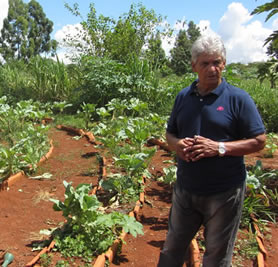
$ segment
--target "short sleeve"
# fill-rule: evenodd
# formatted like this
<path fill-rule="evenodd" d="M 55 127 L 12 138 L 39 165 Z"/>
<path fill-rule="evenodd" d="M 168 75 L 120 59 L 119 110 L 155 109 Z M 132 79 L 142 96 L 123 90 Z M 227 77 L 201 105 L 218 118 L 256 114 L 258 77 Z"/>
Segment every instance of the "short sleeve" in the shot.
<path fill-rule="evenodd" d="M 239 129 L 241 137 L 242 138 L 250 138 L 256 136 L 265 132 L 265 128 L 262 120 L 258 110 L 253 99 L 246 93 L 246 94 L 243 100 L 241 101 L 239 118 Z"/>

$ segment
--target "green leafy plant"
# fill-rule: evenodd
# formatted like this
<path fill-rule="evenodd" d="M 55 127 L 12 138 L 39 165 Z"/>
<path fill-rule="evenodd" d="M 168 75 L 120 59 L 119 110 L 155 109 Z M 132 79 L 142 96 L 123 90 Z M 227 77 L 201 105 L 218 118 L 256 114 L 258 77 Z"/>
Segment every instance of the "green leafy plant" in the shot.
<path fill-rule="evenodd" d="M 126 99 L 120 100 L 122 99 L 117 98 L 113 98 L 106 106 L 111 113 L 112 110 L 112 120 L 113 120 L 119 117 L 124 115 L 124 111 L 128 108 L 128 103 Z"/>
<path fill-rule="evenodd" d="M 255 166 L 250 168 L 247 173 L 247 189 L 246 196 L 244 202 L 242 218 L 241 223 L 244 226 L 248 226 L 251 221 L 251 217 L 255 216 L 259 221 L 263 222 L 264 220 L 275 221 L 275 212 L 271 208 L 271 203 L 270 194 L 269 190 L 265 186 L 266 182 L 271 179 L 277 178 L 277 172 L 274 170 L 269 171 L 263 169 L 262 163 L 261 161 L 257 161 Z"/>
<path fill-rule="evenodd" d="M 0 181 L 2 181 L 12 174 L 21 170 L 28 172 L 35 170 L 39 161 L 49 148 L 49 142 L 47 134 L 49 127 L 40 123 L 46 114 L 45 110 L 37 102 L 29 101 L 21 101 L 13 105 L 9 105 L 8 102 L 7 97 L 2 97 L 0 100 L 0 147 Z"/>
<path fill-rule="evenodd" d="M 146 143 L 148 139 L 151 135 L 150 130 L 150 123 L 143 118 L 139 117 L 133 119 L 129 119 L 125 129 L 125 132 L 130 142 L 135 146 L 138 151 L 142 151 L 143 147 Z"/>
<path fill-rule="evenodd" d="M 70 267 L 70 265 L 67 261 L 61 260 L 60 260 L 56 263 L 55 267 Z"/>
<path fill-rule="evenodd" d="M 17 156 L 16 155 L 16 151 L 13 149 L 11 149 L 3 147 L 0 146 L 0 173 L 1 177 L 0 180 L 0 184 L 12 174 L 17 172 L 19 169 L 19 167 L 20 163 Z"/>
<path fill-rule="evenodd" d="M 240 230 L 241 236 L 242 234 L 241 238 L 238 238 L 235 245 L 235 258 L 241 257 L 239 258 L 244 259 L 252 259 L 250 260 L 256 259 L 257 255 L 259 251 L 258 243 L 257 242 L 254 234 L 250 233 L 251 232 L 248 233 L 241 231 Z"/>
<path fill-rule="evenodd" d="M 177 175 L 176 177 L 177 167 L 174 165 L 172 165 L 166 168 L 163 168 L 164 175 L 158 180 L 162 181 L 163 181 L 163 182 L 171 185 L 176 182 Z"/>
<path fill-rule="evenodd" d="M 147 169 L 149 162 L 151 158 L 154 154 L 156 150 L 154 149 L 148 149 L 143 152 L 139 153 L 127 154 L 121 154 L 119 158 L 114 158 L 115 161 L 115 165 L 120 167 L 124 169 L 126 173 L 124 174 L 119 173 L 117 174 L 109 175 L 107 179 L 99 181 L 102 188 L 112 193 L 113 197 L 111 201 L 119 201 L 119 203 L 127 203 L 131 201 L 136 201 L 139 197 L 139 193 L 143 191 L 143 182 L 142 178 Z"/>
<path fill-rule="evenodd" d="M 140 176 L 143 174 L 156 150 L 157 149 L 146 149 L 140 153 L 128 154 L 123 154 L 118 158 L 114 158 L 116 167 L 117 166 L 119 166 L 124 168 L 129 176 Z"/>
<path fill-rule="evenodd" d="M 102 253 L 110 247 L 115 239 L 117 239 L 122 229 L 136 237 L 139 234 L 143 234 L 142 229 L 142 225 L 133 218 L 128 216 L 128 215 L 117 212 L 106 214 L 100 210 L 100 203 L 95 195 L 88 195 L 92 185 L 86 184 L 80 184 L 74 189 L 71 184 L 64 181 L 65 191 L 65 198 L 64 202 L 58 200 L 52 199 L 54 203 L 53 207 L 55 211 L 62 211 L 63 215 L 66 219 L 66 223 L 63 229 L 57 230 L 54 234 L 57 249 L 66 257 L 82 257 L 84 260 L 91 261 L 93 257 Z"/>
<path fill-rule="evenodd" d="M 112 197 L 109 201 L 110 203 L 117 202 L 120 204 L 125 203 L 135 202 L 137 201 L 139 197 L 139 193 L 142 192 L 142 180 L 129 176 L 120 174 L 110 174 L 106 180 L 101 180 L 100 183 L 101 187 L 105 190 L 110 192 Z"/>
<path fill-rule="evenodd" d="M 52 260 L 52 256 L 49 254 L 45 253 L 41 255 L 40 258 L 40 263 L 42 267 L 47 267 L 51 266 Z"/>
<path fill-rule="evenodd" d="M 267 139 L 266 141 L 264 157 L 268 158 L 272 158 L 273 157 L 275 152 L 278 148 L 278 135 L 274 133 L 268 133 L 267 135 Z"/>
<path fill-rule="evenodd" d="M 92 118 L 96 109 L 96 105 L 95 104 L 91 104 L 83 102 L 81 106 L 81 110 L 78 110 L 77 114 L 82 114 L 83 119 L 84 117 L 85 123 L 85 129 L 89 129 L 89 124 L 92 120 Z"/>
<path fill-rule="evenodd" d="M 273 179 L 277 178 L 277 172 L 276 170 L 272 170 L 264 169 L 263 167 L 262 162 L 263 161 L 257 160 L 255 165 L 248 168 L 247 171 L 247 177 L 246 182 L 248 187 L 253 189 L 257 189 L 264 188 L 264 184 L 265 184 L 267 180 Z"/>

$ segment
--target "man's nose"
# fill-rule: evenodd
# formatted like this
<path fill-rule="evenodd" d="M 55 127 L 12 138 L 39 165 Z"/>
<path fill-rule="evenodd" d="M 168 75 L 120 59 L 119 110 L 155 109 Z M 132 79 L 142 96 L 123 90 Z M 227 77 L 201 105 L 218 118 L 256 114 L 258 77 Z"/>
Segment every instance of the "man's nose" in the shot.
<path fill-rule="evenodd" d="M 215 71 L 216 70 L 216 66 L 213 64 L 209 64 L 209 66 L 208 66 L 210 71 Z"/>

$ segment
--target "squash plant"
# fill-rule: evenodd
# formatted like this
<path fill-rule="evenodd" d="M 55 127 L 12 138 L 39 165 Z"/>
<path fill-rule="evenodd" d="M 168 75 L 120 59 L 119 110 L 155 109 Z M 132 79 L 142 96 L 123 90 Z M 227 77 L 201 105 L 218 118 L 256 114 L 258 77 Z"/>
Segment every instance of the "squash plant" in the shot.
<path fill-rule="evenodd" d="M 136 201 L 139 197 L 139 193 L 143 191 L 142 176 L 147 173 L 147 168 L 151 159 L 155 152 L 155 149 L 150 149 L 145 147 L 146 142 L 152 135 L 151 130 L 154 131 L 156 123 L 161 121 L 153 114 L 146 120 L 147 116 L 137 116 L 146 113 L 147 104 L 135 98 L 132 99 L 123 101 L 116 99 L 111 100 L 107 105 L 107 109 L 103 107 L 97 110 L 98 114 L 102 121 L 96 125 L 93 130 L 96 137 L 109 151 L 114 160 L 115 166 L 120 171 L 116 174 L 108 174 L 108 177 L 100 182 L 103 189 L 109 191 L 113 196 L 110 202 L 127 203 L 131 201 Z M 160 128 L 162 123 L 157 124 Z"/>
<path fill-rule="evenodd" d="M 96 256 L 106 251 L 118 237 L 122 230 L 133 235 L 135 237 L 139 234 L 143 234 L 142 225 L 134 219 L 136 218 L 118 212 L 114 212 L 107 214 L 101 209 L 101 205 L 96 196 L 88 194 L 93 187 L 89 184 L 80 184 L 74 189 L 70 183 L 65 181 L 63 182 L 65 189 L 65 198 L 64 202 L 54 199 L 50 200 L 55 203 L 53 207 L 55 211 L 62 211 L 63 215 L 66 219 L 66 223 L 62 229 L 58 229 L 52 233 L 56 243 L 56 250 L 60 251 L 63 256 L 68 257 L 80 257 L 85 260 L 90 261 Z"/>
<path fill-rule="evenodd" d="M 147 169 L 150 161 L 156 150 L 154 149 L 147 149 L 140 153 L 126 154 L 121 154 L 119 158 L 114 157 L 115 165 L 125 170 L 125 174 L 120 172 L 116 174 L 112 174 L 108 175 L 107 179 L 100 181 L 100 184 L 103 189 L 108 191 L 112 193 L 113 197 L 110 202 L 126 203 L 135 202 L 138 200 L 140 192 L 142 192 L 143 188 L 143 176 L 148 176 Z"/>

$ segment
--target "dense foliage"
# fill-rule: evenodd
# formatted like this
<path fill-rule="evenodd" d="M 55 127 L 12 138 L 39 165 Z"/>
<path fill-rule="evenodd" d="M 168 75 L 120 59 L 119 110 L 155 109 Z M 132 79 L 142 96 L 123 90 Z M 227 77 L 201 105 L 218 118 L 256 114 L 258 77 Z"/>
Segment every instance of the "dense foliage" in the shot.
<path fill-rule="evenodd" d="M 8 104 L 7 98 L 3 96 L 0 100 L 0 129 L 1 127 L 0 136 L 0 184 L 11 175 L 23 170 L 27 173 L 35 170 L 39 161 L 48 150 L 50 145 L 47 135 L 49 128 L 40 123 L 44 117 L 50 114 L 50 110 L 46 106 L 43 108 L 40 103 L 36 103 L 31 101 L 21 101 L 12 105 Z"/>
<path fill-rule="evenodd" d="M 89 195 L 91 188 L 91 184 L 80 184 L 74 189 L 71 184 L 64 181 L 65 193 L 65 200 L 63 201 L 52 199 L 55 211 L 62 211 L 63 215 L 66 219 L 66 223 L 63 229 L 58 229 L 53 233 L 56 243 L 56 248 L 61 252 L 64 257 L 81 257 L 85 261 L 90 261 L 96 256 L 106 251 L 118 237 L 122 229 L 127 233 L 131 233 L 135 237 L 139 234 L 143 234 L 142 225 L 138 222 L 134 218 L 122 213 L 116 212 L 106 213 L 100 210 L 101 204 L 95 195 Z"/>
<path fill-rule="evenodd" d="M 278 75 L 277 76 L 278 70 L 277 62 L 278 56 L 278 32 L 276 29 L 265 41 L 264 45 L 268 45 L 267 48 L 267 55 L 270 56 L 270 60 L 264 63 L 261 63 L 258 71 L 259 73 L 259 77 L 260 81 L 266 79 L 270 80 L 271 85 L 271 89 L 276 87 L 276 82 Z M 268 15 L 266 17 L 265 21 L 267 21 L 272 17 L 277 14 L 278 10 L 278 2 L 274 0 L 273 1 L 260 5 L 254 9 L 251 15 L 258 14 L 265 12 L 268 12 Z"/>
<path fill-rule="evenodd" d="M 190 21 L 188 25 L 188 29 L 186 30 L 180 30 L 176 38 L 175 45 L 171 51 L 171 58 L 170 65 L 174 72 L 178 75 L 183 75 L 191 72 L 191 47 L 193 43 L 200 35 L 200 31 L 198 27 L 193 23 L 195 22 Z"/>
<path fill-rule="evenodd" d="M 0 69 L 0 96 L 6 95 L 14 101 L 26 100 L 31 99 L 35 101 L 47 102 L 62 101 L 70 99 L 72 96 L 72 91 L 75 84 L 74 76 L 72 76 L 69 68 L 63 63 L 58 60 L 56 61 L 38 56 L 31 58 L 29 62 L 27 63 L 22 60 L 12 61 L 1 66 Z"/>
<path fill-rule="evenodd" d="M 57 44 L 56 40 L 51 40 L 50 35 L 53 29 L 53 22 L 48 19 L 39 3 L 34 0 L 25 3 L 21 0 L 9 0 L 9 4 L 8 17 L 4 19 L 3 26 L 0 38 L 0 52 L 3 58 L 7 61 L 14 59 L 22 59 L 27 60 L 36 55 L 40 55 L 42 53 L 55 51 Z"/>
<path fill-rule="evenodd" d="M 140 56 L 143 54 L 143 47 L 148 46 L 150 36 L 155 33 L 169 34 L 167 28 L 163 29 L 159 27 L 162 22 L 162 16 L 155 13 L 154 10 L 148 10 L 141 4 L 132 4 L 128 12 L 123 14 L 117 19 L 116 19 L 102 15 L 103 14 L 98 15 L 93 3 L 91 3 L 89 12 L 86 19 L 83 18 L 79 11 L 78 3 L 72 7 L 68 4 L 65 5 L 72 13 L 80 18 L 83 31 L 79 32 L 77 36 L 73 36 L 66 38 L 65 43 L 70 46 L 73 44 L 77 47 L 82 54 L 99 57 L 104 57 L 123 62 L 127 61 L 131 57 L 135 55 Z"/>
<path fill-rule="evenodd" d="M 73 38 L 65 40 L 70 45 L 76 46 L 80 53 L 71 64 L 67 65 L 60 61 L 42 57 L 41 52 L 55 51 L 56 45 L 49 37 L 52 30 L 52 22 L 48 20 L 39 4 L 34 0 L 29 1 L 27 5 L 21 0 L 10 0 L 10 9 L 2 31 L 0 52 L 6 61 L 0 68 L 0 183 L 11 174 L 22 170 L 26 172 L 35 170 L 39 160 L 48 148 L 47 132 L 48 128 L 41 124 L 42 119 L 51 114 L 58 121 L 63 110 L 64 122 L 72 126 L 77 126 L 67 118 L 71 115 L 78 120 L 78 127 L 92 131 L 100 144 L 99 148 L 108 152 L 114 163 L 113 170 L 100 184 L 112 197 L 107 201 L 115 206 L 135 203 L 144 186 L 142 177 L 149 177 L 148 166 L 156 150 L 145 146 L 148 140 L 155 137 L 163 138 L 167 120 L 177 93 L 197 78 L 191 70 L 190 61 L 190 50 L 192 44 L 200 34 L 199 30 L 193 22 L 189 22 L 188 29 L 179 31 L 171 56 L 167 58 L 162 47 L 162 37 L 172 32 L 167 29 L 161 30 L 162 17 L 156 15 L 153 10 L 148 10 L 142 5 L 131 5 L 129 12 L 121 16 L 116 20 L 102 15 L 98 15 L 92 3 L 86 20 L 82 19 L 82 30 L 77 37 L 82 37 L 82 43 Z M 88 195 L 92 185 L 82 184 L 75 189 L 65 181 L 65 201 L 53 200 L 55 210 L 62 211 L 66 219 L 65 227 L 56 231 L 53 235 L 56 241 L 56 248 L 66 256 L 81 256 L 90 261 L 93 257 L 107 249 L 118 236 L 122 229 L 135 235 L 142 234 L 142 226 L 133 219 L 118 212 L 106 214 L 101 211 L 101 205 L 97 197 Z M 267 52 L 275 58 L 267 63 L 231 64 L 226 67 L 224 75 L 228 82 L 248 92 L 254 100 L 261 114 L 266 127 L 268 136 L 265 156 L 271 157 L 277 148 L 278 116 L 278 92 L 275 88 L 277 77 L 277 49 L 274 32 Z M 277 177 L 277 172 L 265 172 L 259 163 L 248 171 L 248 190 L 245 201 L 242 224 L 249 225 L 250 215 L 257 217 L 274 220 L 274 214 L 269 204 L 277 205 L 278 193 L 264 184 Z M 164 181 L 171 184 L 175 182 L 176 168 L 173 160 L 172 166 L 164 169 Z M 269 5 L 264 5 L 255 10 L 254 14 L 273 9 L 268 18 L 276 13 L 276 1 Z M 73 14 L 82 18 L 76 4 L 72 7 L 65 5 Z"/>

